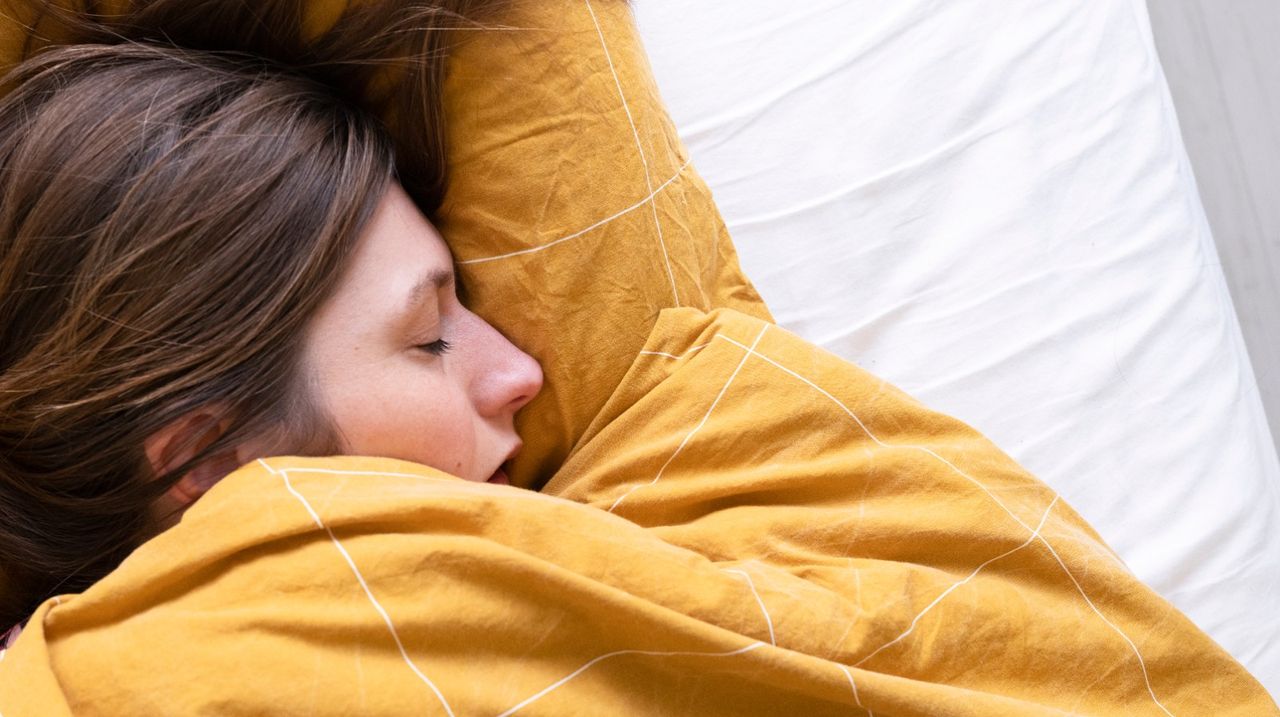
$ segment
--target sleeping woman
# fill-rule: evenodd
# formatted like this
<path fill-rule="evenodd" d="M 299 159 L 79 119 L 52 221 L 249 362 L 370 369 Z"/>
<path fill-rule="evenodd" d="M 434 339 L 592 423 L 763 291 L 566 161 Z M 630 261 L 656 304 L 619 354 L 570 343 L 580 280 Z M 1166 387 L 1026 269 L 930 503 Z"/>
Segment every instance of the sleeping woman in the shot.
<path fill-rule="evenodd" d="M 15 70 L 0 112 L 0 626 L 30 622 L 0 657 L 0 714 L 404 714 L 625 713 L 965 715 L 1006 714 L 1275 714 L 1274 703 L 1231 658 L 1129 574 L 1078 515 L 978 435 L 764 321 L 732 311 L 664 310 L 639 356 L 544 494 L 508 487 L 504 467 L 522 447 L 512 419 L 541 389 L 540 365 L 465 306 L 449 249 L 421 211 L 433 203 L 397 164 L 393 135 L 340 89 L 255 56 L 129 42 L 70 46 L 41 53 Z"/>
<path fill-rule="evenodd" d="M 306 80 L 277 72 L 258 60 L 127 44 L 71 47 L 47 53 L 18 71 L 18 89 L 0 104 L 3 276 L 0 291 L 3 515 L 2 531 L 4 625 L 15 623 L 55 590 L 77 590 L 100 577 L 141 541 L 171 523 L 216 481 L 243 464 L 268 455 L 379 455 L 422 463 L 468 480 L 507 483 L 502 467 L 520 448 L 512 417 L 541 387 L 539 365 L 460 303 L 449 249 L 396 181 L 391 141 L 378 122 Z"/>

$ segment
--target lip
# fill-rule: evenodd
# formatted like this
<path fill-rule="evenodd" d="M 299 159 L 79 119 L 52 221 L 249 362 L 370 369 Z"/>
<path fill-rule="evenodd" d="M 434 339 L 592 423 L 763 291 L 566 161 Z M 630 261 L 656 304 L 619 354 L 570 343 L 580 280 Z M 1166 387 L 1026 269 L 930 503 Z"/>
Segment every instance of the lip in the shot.
<path fill-rule="evenodd" d="M 505 470 L 505 466 L 519 453 L 523 446 L 523 442 L 518 442 L 503 460 L 502 464 L 498 468 L 491 477 L 486 480 L 487 483 L 506 485 L 510 485 L 510 480 Z"/>

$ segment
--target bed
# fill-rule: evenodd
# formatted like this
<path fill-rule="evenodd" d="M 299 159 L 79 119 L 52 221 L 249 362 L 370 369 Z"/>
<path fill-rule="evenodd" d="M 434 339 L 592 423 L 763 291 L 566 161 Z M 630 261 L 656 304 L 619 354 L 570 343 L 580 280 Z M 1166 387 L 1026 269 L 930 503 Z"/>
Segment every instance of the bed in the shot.
<path fill-rule="evenodd" d="M 673 3 L 565 0 L 516 4 L 506 25 L 463 42 L 451 61 L 446 97 L 452 182 L 435 221 L 454 252 L 470 306 L 544 362 L 545 389 L 516 419 L 526 446 L 509 470 L 514 487 L 467 483 L 426 467 L 372 457 L 271 458 L 246 465 L 213 488 L 184 517 L 86 592 L 44 601 L 0 668 L 0 699 L 6 714 L 227 712 L 299 714 L 456 713 L 947 714 L 1276 714 L 1275 704 L 1236 661 L 1274 685 L 1274 620 L 1264 613 L 1274 567 L 1275 454 L 1258 441 L 1260 411 L 1151 48 L 1141 5 L 1023 6 L 992 19 L 976 4 L 815 4 L 781 18 L 761 2 L 735 4 L 732 17 Z M 1235 660 L 1133 575 L 1119 557 L 1231 650 Z M 970 427 L 915 399 L 976 425 L 1030 469 L 1030 474 Z M 867 372 L 783 329 L 790 328 L 866 368 Z"/>
<path fill-rule="evenodd" d="M 1069 500 L 1096 527 L 1136 574 L 1192 617 L 1277 694 L 1280 688 L 1280 467 L 1159 63 L 1144 1 L 1024 2 L 996 9 L 988 2 L 820 0 L 784 10 L 763 0 L 718 4 L 639 0 L 634 8 L 659 86 L 692 158 L 714 192 L 746 271 L 781 324 L 894 383 L 926 403 L 974 425 Z"/>

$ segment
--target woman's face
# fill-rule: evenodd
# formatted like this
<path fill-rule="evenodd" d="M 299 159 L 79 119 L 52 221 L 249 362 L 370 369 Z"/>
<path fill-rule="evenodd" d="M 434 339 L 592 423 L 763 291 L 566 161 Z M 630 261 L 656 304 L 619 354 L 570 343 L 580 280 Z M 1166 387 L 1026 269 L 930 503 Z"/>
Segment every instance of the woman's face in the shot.
<path fill-rule="evenodd" d="M 501 467 L 522 445 L 513 427 L 513 415 L 541 389 L 542 377 L 540 366 L 457 300 L 451 254 L 433 226 L 424 218 L 398 184 L 392 183 L 358 242 L 350 264 L 333 295 L 320 308 L 308 330 L 303 367 L 311 377 L 313 398 L 328 416 L 344 453 L 404 459 L 431 466 L 470 481 L 507 482 Z"/>

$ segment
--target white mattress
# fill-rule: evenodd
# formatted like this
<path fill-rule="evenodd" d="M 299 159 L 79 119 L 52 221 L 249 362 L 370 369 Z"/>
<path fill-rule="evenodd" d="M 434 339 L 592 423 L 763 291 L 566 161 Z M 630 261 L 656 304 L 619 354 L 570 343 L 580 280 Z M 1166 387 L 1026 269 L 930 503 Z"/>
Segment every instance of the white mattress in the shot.
<path fill-rule="evenodd" d="M 789 5 L 770 0 L 694 3 L 683 0 L 635 0 L 636 15 L 663 95 L 697 167 L 712 187 L 747 269 L 781 324 L 882 376 L 934 407 L 970 422 L 1057 490 L 1101 532 L 1137 575 L 1181 608 L 1280 695 L 1280 466 L 1182 142 L 1142 0 L 1022 0 L 1014 4 L 972 0 L 813 0 Z"/>

